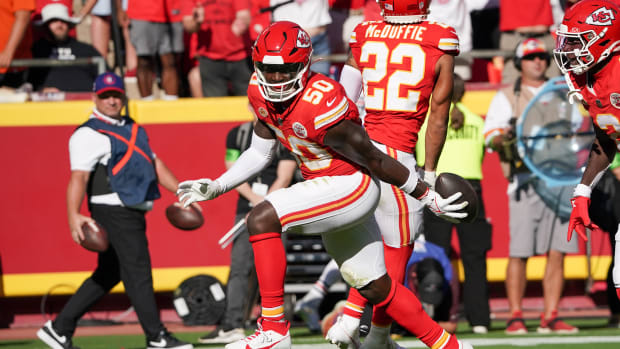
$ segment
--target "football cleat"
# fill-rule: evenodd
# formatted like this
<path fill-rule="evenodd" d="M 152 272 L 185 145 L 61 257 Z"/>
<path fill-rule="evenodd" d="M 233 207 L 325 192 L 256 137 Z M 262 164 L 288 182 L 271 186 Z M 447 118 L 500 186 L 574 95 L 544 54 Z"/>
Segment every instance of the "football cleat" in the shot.
<path fill-rule="evenodd" d="M 291 349 L 291 341 L 289 328 L 291 324 L 287 324 L 285 333 L 283 334 L 273 330 L 264 330 L 262 324 L 263 320 L 261 317 L 257 322 L 257 329 L 254 334 L 225 346 L 225 349 Z"/>
<path fill-rule="evenodd" d="M 334 344 L 338 345 L 341 349 L 348 348 L 352 348 L 357 349 L 361 347 L 359 336 L 358 325 L 353 326 L 347 322 L 344 315 L 340 315 L 335 322 L 328 331 L 325 339 Z"/>

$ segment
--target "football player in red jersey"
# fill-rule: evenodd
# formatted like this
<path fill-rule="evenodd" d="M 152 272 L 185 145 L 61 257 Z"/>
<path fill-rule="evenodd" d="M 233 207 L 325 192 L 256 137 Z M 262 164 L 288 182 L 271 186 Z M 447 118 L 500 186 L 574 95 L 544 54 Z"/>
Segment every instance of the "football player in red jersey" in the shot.
<path fill-rule="evenodd" d="M 342 86 L 330 78 L 309 71 L 312 46 L 307 33 L 293 22 L 274 22 L 258 38 L 253 48 L 254 73 L 248 88 L 249 101 L 258 118 L 250 148 L 243 153 L 231 168 L 215 180 L 203 179 L 186 181 L 179 185 L 180 200 L 186 205 L 199 201 L 212 199 L 250 178 L 268 163 L 277 139 L 297 157 L 305 181 L 268 194 L 263 202 L 252 209 L 246 220 L 255 257 L 262 309 L 257 331 L 243 340 L 226 345 L 226 349 L 259 348 L 291 348 L 289 325 L 284 316 L 284 280 L 286 272 L 286 257 L 280 233 L 321 234 L 326 250 L 338 263 L 343 279 L 371 302 L 385 307 L 388 314 L 419 337 L 429 347 L 454 349 L 471 347 L 445 331 L 425 314 L 417 298 L 402 285 L 390 279 L 385 269 L 381 239 L 373 212 L 379 200 L 380 190 L 374 177 L 393 184 L 419 200 L 440 216 L 461 219 L 465 214 L 458 211 L 467 205 L 452 203 L 462 195 L 458 193 L 444 199 L 419 179 L 418 175 L 373 146 L 363 128 L 355 105 L 348 99 Z"/>
<path fill-rule="evenodd" d="M 374 145 L 383 152 L 395 158 L 412 170 L 416 169 L 415 148 L 419 131 L 431 106 L 426 137 L 425 164 L 422 170 L 424 181 L 432 187 L 435 181 L 435 168 L 446 137 L 453 82 L 454 58 L 459 52 L 458 36 L 450 26 L 426 20 L 430 1 L 414 0 L 378 0 L 384 20 L 364 22 L 358 25 L 351 34 L 349 58 L 341 73 L 340 82 L 352 100 L 357 101 L 363 86 L 365 110 L 364 126 Z M 405 268 L 413 249 L 414 238 L 420 231 L 422 223 L 422 205 L 390 183 L 381 182 L 381 199 L 375 214 L 384 242 L 385 263 L 390 276 L 399 283 L 404 280 Z M 328 333 L 329 338 L 338 341 L 354 335 L 349 329 L 357 327 L 367 301 L 353 290 L 349 295 L 344 313 Z M 396 347 L 389 335 L 392 321 L 383 308 L 374 308 L 370 332 L 364 342 L 363 348 Z"/>
<path fill-rule="evenodd" d="M 615 2 L 604 0 L 582 0 L 568 9 L 558 30 L 554 57 L 557 64 L 564 74 L 570 89 L 569 94 L 569 101 L 580 100 L 591 116 L 596 134 L 596 138 L 591 149 L 588 162 L 580 183 L 574 189 L 574 196 L 571 200 L 573 208 L 571 214 L 567 236 L 570 241 L 574 229 L 584 240 L 587 240 L 586 229 L 599 230 L 598 226 L 591 221 L 588 212 L 591 192 L 598 182 L 620 148 L 620 69 L 620 8 Z M 617 293 L 620 298 L 620 266 L 614 263 L 613 278 Z M 616 244 L 614 262 L 620 260 L 620 228 L 615 235 Z"/>

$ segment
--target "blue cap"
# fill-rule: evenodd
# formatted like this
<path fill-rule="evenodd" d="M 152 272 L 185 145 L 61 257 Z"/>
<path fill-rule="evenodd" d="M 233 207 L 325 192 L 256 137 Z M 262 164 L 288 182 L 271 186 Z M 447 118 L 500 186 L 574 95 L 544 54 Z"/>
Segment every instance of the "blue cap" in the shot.
<path fill-rule="evenodd" d="M 123 79 L 119 76 L 111 72 L 108 72 L 98 75 L 94 83 L 93 90 L 96 94 L 100 94 L 109 91 L 116 91 L 125 94 L 125 89 Z"/>

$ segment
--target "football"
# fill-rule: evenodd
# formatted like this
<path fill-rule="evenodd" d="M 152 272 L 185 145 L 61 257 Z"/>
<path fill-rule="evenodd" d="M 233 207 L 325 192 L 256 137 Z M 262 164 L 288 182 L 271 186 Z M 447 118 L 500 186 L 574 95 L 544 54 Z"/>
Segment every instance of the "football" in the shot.
<path fill-rule="evenodd" d="M 109 242 L 107 232 L 100 224 L 96 222 L 92 223 L 85 222 L 82 226 L 82 230 L 84 234 L 84 240 L 80 244 L 81 246 L 90 251 L 97 252 L 103 252 L 107 250 L 109 246 Z"/>
<path fill-rule="evenodd" d="M 446 198 L 458 192 L 462 192 L 462 196 L 453 203 L 457 204 L 467 200 L 468 204 L 462 211 L 468 213 L 467 217 L 459 220 L 460 222 L 469 223 L 473 222 L 477 216 L 479 207 L 478 197 L 474 188 L 467 180 L 456 174 L 445 172 L 447 173 L 442 173 L 436 178 L 435 191 L 443 197 Z"/>
<path fill-rule="evenodd" d="M 183 208 L 181 203 L 175 202 L 167 207 L 166 212 L 166 216 L 170 223 L 177 228 L 184 230 L 194 230 L 200 227 L 204 223 L 204 219 L 202 213 L 197 209 L 193 205 L 186 208 Z"/>

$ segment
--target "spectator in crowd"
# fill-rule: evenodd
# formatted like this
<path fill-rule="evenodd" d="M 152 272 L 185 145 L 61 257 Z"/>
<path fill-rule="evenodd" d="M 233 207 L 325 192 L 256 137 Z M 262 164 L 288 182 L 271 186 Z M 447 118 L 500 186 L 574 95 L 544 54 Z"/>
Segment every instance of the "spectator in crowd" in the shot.
<path fill-rule="evenodd" d="M 431 1 L 429 9 L 429 20 L 432 20 L 447 24 L 454 28 L 459 38 L 460 55 L 470 52 L 473 47 L 473 33 L 470 12 L 479 9 L 478 6 L 482 5 L 478 0 L 445 0 L 443 1 Z M 464 80 L 471 80 L 471 65 L 474 60 L 470 57 L 460 57 L 455 66 L 455 72 L 459 74 Z"/>
<path fill-rule="evenodd" d="M 185 30 L 191 33 L 197 33 L 197 43 L 196 54 L 198 58 L 203 96 L 210 97 L 227 96 L 231 95 L 236 96 L 247 95 L 247 85 L 251 75 L 250 65 L 248 53 L 249 37 L 248 29 L 251 21 L 250 13 L 251 5 L 250 0 L 223 0 L 203 3 L 195 0 L 185 0 L 183 7 L 183 23 Z"/>
<path fill-rule="evenodd" d="M 131 42 L 135 48 L 138 59 L 137 71 L 136 75 L 140 95 L 143 100 L 154 100 L 153 85 L 156 70 L 156 56 L 158 56 L 161 64 L 161 85 L 163 90 L 160 94 L 160 99 L 167 100 L 174 100 L 178 98 L 179 90 L 180 61 L 183 50 L 183 27 L 181 20 L 179 0 L 131 0 L 128 4 L 127 11 L 120 10 L 119 19 L 121 26 L 127 26 L 129 20 L 129 32 Z M 122 9 L 121 0 L 117 0 L 117 9 Z"/>
<path fill-rule="evenodd" d="M 518 43 L 528 38 L 536 38 L 540 40 L 544 43 L 545 47 L 550 48 L 554 46 L 554 39 L 550 32 L 550 28 L 554 23 L 550 0 L 522 0 L 518 1 L 508 0 L 500 0 L 499 12 L 500 18 L 500 38 L 499 49 L 506 51 L 514 51 Z M 513 64 L 505 64 L 504 56 L 498 56 L 493 59 L 495 65 L 502 68 L 502 82 L 506 83 L 514 81 L 520 74 Z M 559 75 L 559 71 L 555 65 L 549 67 L 548 75 L 553 77 Z"/>
<path fill-rule="evenodd" d="M 366 0 L 330 0 L 330 9 L 329 13 L 332 21 L 327 27 L 330 44 L 330 52 L 337 54 L 347 53 L 348 49 L 348 43 L 351 33 L 357 24 L 358 24 L 364 20 L 364 8 Z"/>
<path fill-rule="evenodd" d="M 515 138 L 514 128 L 527 104 L 539 91 L 547 79 L 545 75 L 550 59 L 546 46 L 540 39 L 530 38 L 520 42 L 515 51 L 515 66 L 520 72 L 520 76 L 513 84 L 500 90 L 491 101 L 485 123 L 485 145 L 498 153 L 502 162 L 504 174 L 510 183 L 508 187 L 510 238 L 509 257 L 505 282 L 511 317 L 507 323 L 506 334 L 524 334 L 528 331 L 524 322 L 521 308 L 527 282 L 526 273 L 526 264 L 529 257 L 536 255 L 546 254 L 547 260 L 543 281 L 544 310 L 538 332 L 543 333 L 574 333 L 579 330 L 558 318 L 557 312 L 563 288 L 564 278 L 564 257 L 566 253 L 578 252 L 578 245 L 576 237 L 566 242 L 565 234 L 569 224 L 558 217 L 557 208 L 548 207 L 540 196 L 534 189 L 533 181 L 537 180 L 518 157 L 514 144 Z"/>
<path fill-rule="evenodd" d="M 74 38 L 69 36 L 69 31 L 75 24 L 75 19 L 71 18 L 67 7 L 60 3 L 52 3 L 42 9 L 42 19 L 40 24 L 45 28 L 46 36 L 34 43 L 32 49 L 33 58 L 47 58 L 63 60 L 73 60 L 77 58 L 100 57 L 99 53 L 93 46 L 78 41 Z M 92 65 L 76 65 L 74 66 L 66 66 L 31 68 L 28 79 L 32 83 L 34 90 L 45 92 L 84 92 L 92 90 L 93 83 L 97 75 L 97 67 Z"/>
<path fill-rule="evenodd" d="M 116 0 L 96 0 L 96 5 L 92 8 L 91 17 L 90 33 L 93 46 L 98 50 L 103 57 L 107 59 L 109 54 L 109 47 L 112 30 L 112 2 Z M 136 50 L 132 44 L 130 38 L 128 25 L 129 21 L 123 21 L 123 23 L 118 23 L 121 25 L 122 37 L 124 44 L 124 62 L 118 62 L 117 65 L 124 65 L 125 76 L 136 77 L 137 59 Z M 128 0 L 122 0 L 121 7 L 117 7 L 117 13 L 121 9 L 127 11 Z M 117 2 L 115 6 L 119 6 Z"/>
<path fill-rule="evenodd" d="M 327 30 L 327 26 L 332 22 L 329 12 L 329 4 L 328 0 L 309 0 L 299 1 L 277 0 L 271 0 L 269 5 L 278 6 L 273 10 L 272 17 L 272 21 L 291 21 L 300 25 L 310 36 L 313 48 L 313 56 L 327 56 L 331 54 L 329 39 Z M 326 75 L 330 74 L 331 61 L 327 60 L 320 60 L 313 63 L 310 68 L 313 71 Z"/>
<path fill-rule="evenodd" d="M 260 34 L 271 22 L 271 11 L 267 10 L 270 6 L 270 0 L 250 0 L 251 4 L 251 20 L 249 30 L 249 34 L 251 43 L 253 43 Z"/>
<path fill-rule="evenodd" d="M 85 0 L 81 2 L 81 6 L 78 12 L 74 14 L 73 8 L 74 2 L 73 0 L 35 0 L 36 4 L 36 8 L 32 16 L 32 21 L 35 23 L 41 21 L 42 13 L 43 8 L 50 4 L 63 4 L 68 9 L 68 13 L 70 17 L 75 24 L 81 23 L 84 18 L 89 14 L 95 5 L 104 0 Z M 75 38 L 76 34 L 75 28 L 72 28 L 69 33 L 69 35 Z M 35 36 L 35 41 L 41 37 Z M 45 31 L 39 34 L 41 35 L 45 35 Z M 96 38 L 92 38 L 93 42 Z"/>
<path fill-rule="evenodd" d="M 69 141 L 71 173 L 67 190 L 67 211 L 71 236 L 78 245 L 84 238 L 83 225 L 97 222 L 107 231 L 110 247 L 104 252 L 99 252 L 97 268 L 68 301 L 53 321 L 47 321 L 37 334 L 42 341 L 52 348 L 73 348 L 72 339 L 79 319 L 98 301 L 121 281 L 134 308 L 146 337 L 146 349 L 172 348 L 179 349 L 193 349 L 192 345 L 178 340 L 168 332 L 161 321 L 155 300 L 146 229 L 145 214 L 160 196 L 157 182 L 168 190 L 175 191 L 178 181 L 160 158 L 156 157 L 150 148 L 146 132 L 131 119 L 120 114 L 126 101 L 123 79 L 112 73 L 103 73 L 95 80 L 93 99 L 95 107 L 88 120 L 74 131 Z M 80 214 L 80 207 L 86 194 L 91 217 Z M 139 150 L 125 162 L 127 152 Z"/>
<path fill-rule="evenodd" d="M 21 68 L 9 68 L 13 59 L 31 58 L 30 48 L 32 43 L 29 26 L 31 14 L 35 8 L 35 4 L 34 0 L 4 0 L 0 2 L 0 86 L 4 86 L 14 88 L 20 87 L 25 81 L 25 69 Z"/>
<path fill-rule="evenodd" d="M 230 271 L 226 289 L 226 310 L 218 328 L 198 339 L 200 343 L 209 344 L 228 344 L 245 338 L 244 327 L 245 316 L 248 307 L 252 306 L 257 290 L 253 251 L 249 239 L 249 233 L 245 224 L 239 234 L 234 238 L 231 253 Z M 265 195 L 278 189 L 288 187 L 291 183 L 297 168 L 297 164 L 289 151 L 280 145 L 277 150 L 270 164 L 255 177 L 240 185 L 235 188 L 239 195 L 235 218 L 235 223 L 245 219 L 250 210 L 264 200 Z M 226 168 L 230 168 L 244 151 L 249 148 L 252 136 L 255 121 L 245 123 L 234 128 L 228 133 L 226 143 Z"/>
<path fill-rule="evenodd" d="M 465 277 L 463 288 L 463 300 L 466 318 L 470 324 L 474 333 L 482 334 L 487 333 L 490 325 L 490 312 L 486 257 L 487 252 L 491 247 L 491 226 L 487 221 L 482 196 L 481 180 L 482 176 L 482 163 L 485 151 L 484 134 L 484 120 L 478 115 L 472 112 L 463 105 L 461 101 L 465 93 L 465 82 L 460 76 L 455 74 L 450 122 L 445 143 L 437 167 L 437 173 L 448 172 L 457 174 L 468 180 L 476 191 L 478 197 L 479 209 L 478 215 L 473 222 L 456 224 L 443 220 L 437 220 L 431 212 L 426 211 L 424 218 L 424 230 L 427 241 L 431 242 L 443 248 L 449 257 L 451 253 L 452 230 L 456 227 Z M 424 163 L 425 140 L 421 137 L 416 147 L 416 156 L 419 165 Z M 425 134 L 426 123 L 420 133 Z"/>
<path fill-rule="evenodd" d="M 208 178 L 185 181 L 179 185 L 179 199 L 186 205 L 193 202 L 213 199 L 246 181 L 267 165 L 278 140 L 296 156 L 306 181 L 270 193 L 265 200 L 251 210 L 246 220 L 254 254 L 262 308 L 256 332 L 242 340 L 229 344 L 226 348 L 291 348 L 290 325 L 284 315 L 284 280 L 286 272 L 286 257 L 280 234 L 287 231 L 308 234 L 321 234 L 326 249 L 339 265 L 344 279 L 364 296 L 420 338 L 427 346 L 451 349 L 472 347 L 447 332 L 425 314 L 418 300 L 408 289 L 391 279 L 386 271 L 377 224 L 372 214 L 379 200 L 380 188 L 370 176 L 390 183 L 421 200 L 423 204 L 438 207 L 437 214 L 462 219 L 466 214 L 452 211 L 462 209 L 467 203 L 453 204 L 460 192 L 444 199 L 420 180 L 415 171 L 410 171 L 399 162 L 377 149 L 370 141 L 361 124 L 357 109 L 347 97 L 343 88 L 333 79 L 309 71 L 312 48 L 310 37 L 298 24 L 287 22 L 274 22 L 259 36 L 253 49 L 256 74 L 248 89 L 250 103 L 259 119 L 255 126 L 251 145 L 229 170 L 214 180 Z M 344 337 L 334 338 L 329 333 L 327 339 L 334 343 L 346 343 Z M 363 165 L 369 171 L 360 171 Z"/>

